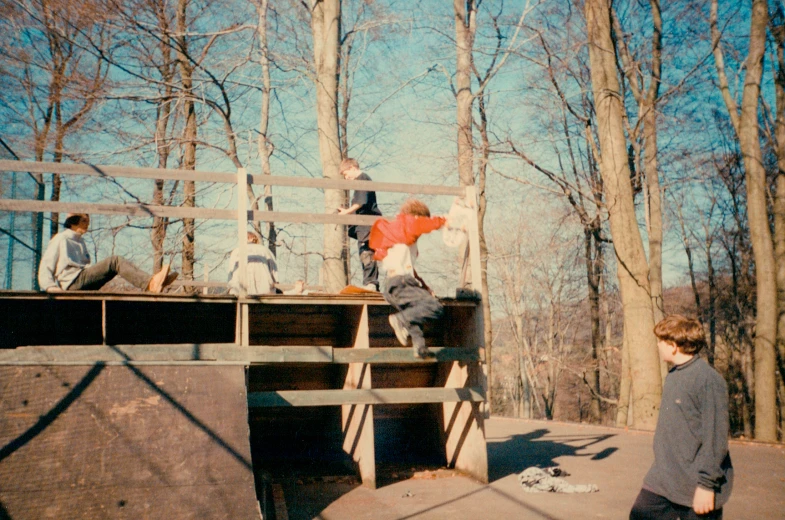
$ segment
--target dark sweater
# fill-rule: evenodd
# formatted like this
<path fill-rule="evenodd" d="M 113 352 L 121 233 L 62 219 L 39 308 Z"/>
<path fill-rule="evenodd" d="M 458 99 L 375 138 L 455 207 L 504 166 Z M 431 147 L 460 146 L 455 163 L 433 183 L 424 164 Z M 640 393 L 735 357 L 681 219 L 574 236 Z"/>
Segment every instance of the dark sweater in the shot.
<path fill-rule="evenodd" d="M 691 507 L 697 486 L 715 491 L 715 508 L 720 508 L 729 499 L 733 481 L 733 471 L 728 450 L 729 419 L 727 386 L 722 377 L 702 359 L 695 357 L 688 362 L 671 368 L 665 380 L 660 411 L 654 438 L 654 449 L 655 461 L 644 480 L 644 488 L 680 505 Z"/>

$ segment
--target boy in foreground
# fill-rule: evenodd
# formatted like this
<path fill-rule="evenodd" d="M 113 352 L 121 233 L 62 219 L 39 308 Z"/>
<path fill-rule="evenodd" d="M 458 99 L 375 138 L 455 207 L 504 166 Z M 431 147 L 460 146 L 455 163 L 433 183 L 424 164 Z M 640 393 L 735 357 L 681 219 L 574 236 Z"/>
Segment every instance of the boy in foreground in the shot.
<path fill-rule="evenodd" d="M 425 344 L 422 327 L 425 322 L 438 319 L 443 314 L 443 307 L 432 291 L 416 273 L 414 266 L 418 253 L 416 242 L 420 236 L 440 228 L 446 223 L 444 217 L 431 217 L 429 208 L 419 200 L 411 199 L 404 203 L 394 221 L 380 219 L 375 222 L 370 231 L 370 247 L 375 251 L 374 258 L 381 261 L 383 270 L 387 272 L 386 285 L 383 295 L 386 301 L 395 308 L 398 312 L 389 316 L 389 321 L 400 343 L 405 346 L 411 337 L 415 358 L 424 358 L 431 355 Z"/>
<path fill-rule="evenodd" d="M 357 240 L 359 256 L 363 272 L 363 285 L 365 289 L 378 292 L 379 287 L 377 262 L 373 258 L 374 253 L 369 243 L 370 226 L 353 225 L 348 227 L 347 233 L 350 238 Z M 350 207 L 339 209 L 339 214 L 344 215 L 352 214 L 363 215 L 374 215 L 381 216 L 382 212 L 378 208 L 375 191 L 362 191 L 356 190 L 353 195 Z M 368 181 L 372 180 L 368 175 L 361 171 L 357 160 L 350 158 L 344 158 L 340 166 L 340 173 L 347 180 L 361 180 Z"/>
<path fill-rule="evenodd" d="M 703 328 L 698 321 L 678 315 L 671 315 L 659 322 L 654 329 L 661 358 L 672 366 L 665 380 L 660 410 L 654 438 L 654 463 L 644 479 L 643 485 L 630 514 L 630 520 L 678 519 L 687 520 L 702 518 L 722 519 L 722 507 L 727 501 L 732 490 L 733 470 L 728 450 L 729 419 L 728 414 L 728 395 L 725 381 L 716 371 L 697 355 L 706 344 Z"/>

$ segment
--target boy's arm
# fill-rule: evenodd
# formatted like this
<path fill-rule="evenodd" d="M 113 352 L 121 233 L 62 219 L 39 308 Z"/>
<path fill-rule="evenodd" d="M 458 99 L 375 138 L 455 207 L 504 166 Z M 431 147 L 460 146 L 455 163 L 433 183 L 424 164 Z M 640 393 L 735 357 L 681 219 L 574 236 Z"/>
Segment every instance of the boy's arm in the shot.
<path fill-rule="evenodd" d="M 354 204 L 348 208 L 339 208 L 338 210 L 339 214 L 343 215 L 348 214 L 352 214 L 354 213 L 362 207 L 360 204 Z"/>
<path fill-rule="evenodd" d="M 720 480 L 723 476 L 722 464 L 728 452 L 728 440 L 729 426 L 727 385 L 720 377 L 713 377 L 707 379 L 702 398 L 701 423 L 702 443 L 696 458 L 696 466 L 698 470 L 698 480 L 692 508 L 700 515 L 714 510 L 715 491 L 718 490 Z"/>
<path fill-rule="evenodd" d="M 53 238 L 50 242 L 41 260 L 38 273 L 38 280 L 40 289 L 46 291 L 55 290 L 59 289 L 55 276 L 55 272 L 57 264 L 59 258 L 60 240 Z"/>

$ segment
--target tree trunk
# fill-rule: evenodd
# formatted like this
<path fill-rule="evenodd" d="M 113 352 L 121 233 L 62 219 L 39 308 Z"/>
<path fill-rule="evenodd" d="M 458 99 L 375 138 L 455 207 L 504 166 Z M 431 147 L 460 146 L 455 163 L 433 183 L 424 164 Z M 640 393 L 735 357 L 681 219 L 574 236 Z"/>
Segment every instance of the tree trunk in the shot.
<path fill-rule="evenodd" d="M 785 405 L 785 395 L 782 391 L 782 385 L 785 380 L 785 14 L 780 4 L 775 5 L 777 24 L 770 29 L 777 43 L 777 71 L 775 79 L 776 103 L 776 115 L 775 127 L 776 149 L 778 172 L 776 180 L 776 191 L 774 203 L 774 230 L 775 254 L 777 273 L 778 316 L 777 339 L 777 357 L 780 380 L 780 399 L 781 411 Z M 781 423 L 785 421 L 785 414 L 781 412 Z"/>
<path fill-rule="evenodd" d="M 758 107 L 768 19 L 767 0 L 754 0 L 751 14 L 749 48 L 739 124 L 739 139 L 746 172 L 748 220 L 756 270 L 756 324 L 754 360 L 755 364 L 755 438 L 764 441 L 777 441 L 776 381 L 775 376 L 775 348 L 777 324 L 777 290 L 773 243 L 769 225 L 767 206 L 767 190 L 766 177 L 759 137 Z"/>
<path fill-rule="evenodd" d="M 596 109 L 601 158 L 600 162 L 612 236 L 618 264 L 617 273 L 623 307 L 625 328 L 630 348 L 630 367 L 634 400 L 634 423 L 637 428 L 653 430 L 656 426 L 661 394 L 661 381 L 656 340 L 652 331 L 654 326 L 648 264 L 636 219 L 622 116 L 623 109 L 610 26 L 610 11 L 608 0 L 586 0 L 585 7 L 588 34 L 593 94 Z"/>
<path fill-rule="evenodd" d="M 597 260 L 594 250 L 593 230 L 584 228 L 584 250 L 588 284 L 588 298 L 590 310 L 591 332 L 591 368 L 587 380 L 593 391 L 589 411 L 591 420 L 596 423 L 601 422 L 601 407 L 599 397 L 601 393 L 599 356 L 602 346 L 602 335 L 600 329 L 600 301 L 599 297 L 600 291 L 599 285 L 600 279 L 600 273 L 596 264 Z"/>
<path fill-rule="evenodd" d="M 476 30 L 476 6 L 474 0 L 454 0 L 454 8 L 456 43 L 456 70 L 455 83 L 458 169 L 460 186 L 474 186 L 473 157 L 473 142 L 472 131 L 473 125 L 472 110 L 474 99 L 471 88 L 473 59 L 472 55 L 474 39 Z M 469 255 L 469 244 L 467 240 L 460 253 L 463 260 L 460 283 L 463 288 L 471 286 L 471 271 Z M 482 288 L 472 287 L 472 289 L 479 292 Z"/>
<path fill-rule="evenodd" d="M 649 241 L 649 279 L 650 283 L 653 315 L 655 324 L 664 318 L 662 272 L 662 251 L 663 231 L 662 206 L 658 167 L 657 121 L 656 115 L 661 76 L 662 24 L 659 0 L 651 0 L 653 28 L 651 77 L 650 82 L 643 105 L 643 112 L 644 170 L 646 178 L 648 199 L 649 223 L 648 237 Z"/>
<path fill-rule="evenodd" d="M 188 27 L 186 17 L 189 0 L 179 0 L 177 13 L 178 51 L 177 51 L 184 98 L 183 105 L 185 124 L 183 136 L 183 145 L 184 151 L 182 169 L 189 170 L 195 170 L 197 129 L 192 79 L 193 69 L 188 56 L 188 42 L 187 33 Z M 194 280 L 195 251 L 195 220 L 191 218 L 183 218 L 183 235 L 182 272 L 184 280 Z M 195 207 L 195 181 L 184 181 L 183 189 L 184 194 L 183 207 Z M 195 292 L 194 287 L 187 292 Z"/>
<path fill-rule="evenodd" d="M 629 421 L 629 409 L 631 401 L 631 386 L 632 384 L 630 371 L 629 348 L 626 333 L 623 334 L 622 349 L 622 362 L 620 380 L 620 386 L 617 409 L 616 422 L 616 427 L 624 427 L 628 425 Z"/>
<path fill-rule="evenodd" d="M 270 64 L 267 31 L 268 0 L 260 0 L 257 6 L 258 12 L 258 27 L 259 43 L 261 51 L 262 85 L 262 97 L 260 111 L 260 124 L 258 146 L 263 175 L 271 175 L 270 159 L 273 149 L 268 137 L 271 88 Z M 272 254 L 276 255 L 276 248 L 277 234 L 274 222 L 269 222 L 267 232 L 267 244 Z M 266 211 L 273 211 L 272 185 L 265 185 L 264 190 L 264 202 Z"/>
<path fill-rule="evenodd" d="M 320 153 L 324 177 L 332 179 L 341 179 L 339 170 L 341 158 L 337 100 L 338 96 L 339 44 L 341 9 L 340 0 L 313 0 L 311 15 L 315 69 L 317 118 Z M 342 257 L 345 228 L 341 225 L 329 224 L 324 226 L 324 245 L 323 282 L 328 292 L 337 292 L 348 283 Z M 335 213 L 343 203 L 344 191 L 331 189 L 325 191 L 325 213 Z"/>

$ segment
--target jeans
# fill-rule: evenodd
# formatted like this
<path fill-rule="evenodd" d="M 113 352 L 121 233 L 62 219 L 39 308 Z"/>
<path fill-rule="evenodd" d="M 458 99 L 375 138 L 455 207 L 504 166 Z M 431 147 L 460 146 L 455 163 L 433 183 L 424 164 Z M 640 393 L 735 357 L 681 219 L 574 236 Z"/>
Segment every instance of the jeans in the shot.
<path fill-rule="evenodd" d="M 117 256 L 111 256 L 93 265 L 85 267 L 66 290 L 98 290 L 118 275 L 135 286 L 143 290 L 147 289 L 151 276 L 138 268 L 124 258 Z"/>
<path fill-rule="evenodd" d="M 722 520 L 722 508 L 715 510 L 705 515 L 698 515 L 692 508 L 671 502 L 666 498 L 642 488 L 634 504 L 631 512 L 629 516 L 630 520 L 697 520 L 701 519 Z"/>
<path fill-rule="evenodd" d="M 423 288 L 419 281 L 411 275 L 396 276 L 389 279 L 383 295 L 386 301 L 398 311 L 398 316 L 411 337 L 413 347 L 417 350 L 426 348 L 422 327 L 425 322 L 438 319 L 443 315 L 443 306 L 427 289 Z"/>
<path fill-rule="evenodd" d="M 375 285 L 378 291 L 379 286 L 378 275 L 379 277 L 378 264 L 373 258 L 374 251 L 368 246 L 368 241 L 363 242 L 358 242 L 359 255 L 363 273 L 363 286 L 371 284 Z"/>

